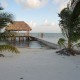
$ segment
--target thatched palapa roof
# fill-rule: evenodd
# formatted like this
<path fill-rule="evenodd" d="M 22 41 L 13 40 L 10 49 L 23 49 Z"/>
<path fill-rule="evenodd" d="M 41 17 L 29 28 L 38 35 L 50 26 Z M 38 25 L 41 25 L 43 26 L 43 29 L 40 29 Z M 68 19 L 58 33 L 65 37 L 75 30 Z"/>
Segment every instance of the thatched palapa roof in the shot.
<path fill-rule="evenodd" d="M 9 24 L 6 28 L 6 30 L 11 31 L 31 31 L 32 30 L 28 24 L 23 21 L 14 21 L 13 24 Z"/>

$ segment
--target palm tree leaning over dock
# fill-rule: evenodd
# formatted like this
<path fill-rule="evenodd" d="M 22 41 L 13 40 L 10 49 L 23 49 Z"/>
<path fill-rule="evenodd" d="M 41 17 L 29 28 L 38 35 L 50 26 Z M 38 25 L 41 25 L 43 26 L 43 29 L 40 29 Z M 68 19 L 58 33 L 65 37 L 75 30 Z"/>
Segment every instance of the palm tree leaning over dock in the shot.
<path fill-rule="evenodd" d="M 79 48 L 80 44 L 79 42 L 78 44 L 78 40 L 80 40 L 80 16 L 74 20 L 72 20 L 72 18 L 70 17 L 72 17 L 71 13 L 72 13 L 68 8 L 64 8 L 60 13 L 61 14 L 58 14 L 60 18 L 59 25 L 61 29 L 62 33 L 67 39 L 67 40 L 61 38 L 59 39 L 58 43 L 61 47 L 61 45 L 64 45 L 67 46 L 63 49 L 59 51 L 58 52 L 62 54 L 71 55 L 72 54 L 73 55 L 79 52 L 74 51 L 74 46 L 78 46 Z M 67 45 L 65 45 L 66 41 L 67 41 Z M 76 44 L 76 45 L 73 44 L 77 43 Z M 63 43 L 64 43 L 65 44 L 63 44 Z"/>
<path fill-rule="evenodd" d="M 0 12 L 0 30 L 6 27 L 9 23 L 13 23 L 13 15 L 5 12 Z M 4 44 L 6 45 L 0 45 L 0 52 L 6 50 L 16 53 L 20 53 L 19 52 L 16 47 L 13 46 L 8 44 Z M 0 31 L 0 41 L 3 40 L 5 40 L 6 36 L 12 35 L 14 34 L 9 33 L 11 32 L 5 31 L 2 33 Z M 2 6 L 1 8 L 0 6 L 0 11 L 3 10 Z M 1 53 L 1 55 L 2 55 L 2 54 Z"/>

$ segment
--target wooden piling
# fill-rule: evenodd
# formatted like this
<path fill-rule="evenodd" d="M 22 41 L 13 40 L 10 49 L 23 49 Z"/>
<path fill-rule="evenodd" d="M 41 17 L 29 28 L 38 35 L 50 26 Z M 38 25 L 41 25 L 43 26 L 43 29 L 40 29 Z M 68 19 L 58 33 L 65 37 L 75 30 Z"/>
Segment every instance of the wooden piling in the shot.
<path fill-rule="evenodd" d="M 20 41 L 20 35 L 19 37 L 19 43 Z"/>

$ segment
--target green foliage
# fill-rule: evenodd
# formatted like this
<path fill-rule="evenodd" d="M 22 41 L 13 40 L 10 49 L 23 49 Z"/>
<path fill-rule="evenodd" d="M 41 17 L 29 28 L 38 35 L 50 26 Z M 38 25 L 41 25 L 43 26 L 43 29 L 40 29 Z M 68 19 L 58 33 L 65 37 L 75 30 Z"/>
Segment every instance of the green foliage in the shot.
<path fill-rule="evenodd" d="M 0 28 L 6 27 L 8 24 L 13 22 L 13 15 L 9 13 L 5 13 L 7 12 L 3 13 L 0 13 Z"/>
<path fill-rule="evenodd" d="M 80 43 L 79 44 L 78 42 L 77 47 L 80 47 Z"/>
<path fill-rule="evenodd" d="M 15 33 L 13 32 L 6 31 L 2 33 L 0 33 L 0 41 L 7 40 L 5 39 L 11 37 L 9 36 L 15 37 Z"/>
<path fill-rule="evenodd" d="M 0 7 L 0 10 L 3 10 L 3 7 Z"/>
<path fill-rule="evenodd" d="M 6 26 L 10 23 L 13 23 L 13 15 L 9 13 L 4 12 L 6 13 L 4 13 L 0 12 L 0 30 L 5 27 L 8 27 Z M 16 47 L 15 47 L 11 45 L 7 44 L 8 45 L 0 45 L 0 51 L 2 51 L 7 50 L 15 53 L 19 53 L 19 52 Z M 14 34 L 10 32 L 6 31 L 2 33 L 0 33 L 0 42 L 2 39 L 2 41 L 9 37 L 10 36 L 14 36 Z M 2 6 L 1 8 L 0 6 L 0 10 L 3 10 Z"/>
<path fill-rule="evenodd" d="M 19 53 L 19 52 L 16 47 L 15 47 L 11 45 L 7 45 L 9 44 L 5 45 L 0 45 L 0 51 L 2 51 L 7 50 L 13 52 L 11 53 L 15 52 L 13 53 Z"/>
<path fill-rule="evenodd" d="M 65 41 L 67 41 L 63 38 L 61 38 L 58 40 L 58 44 L 60 47 L 61 49 L 61 46 L 65 46 Z"/>
<path fill-rule="evenodd" d="M 61 14 L 58 14 L 60 18 L 59 25 L 62 31 L 63 36 L 65 36 L 68 40 L 68 48 L 71 48 L 74 42 L 77 42 L 80 38 L 80 15 L 77 19 L 76 17 L 75 20 L 72 20 L 72 13 L 68 8 L 64 8 L 60 13 Z"/>

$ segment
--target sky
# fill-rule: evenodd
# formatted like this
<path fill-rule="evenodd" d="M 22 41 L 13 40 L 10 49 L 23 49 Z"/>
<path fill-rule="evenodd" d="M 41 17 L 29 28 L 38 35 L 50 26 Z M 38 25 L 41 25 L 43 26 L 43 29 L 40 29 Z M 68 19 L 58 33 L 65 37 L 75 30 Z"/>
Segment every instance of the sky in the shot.
<path fill-rule="evenodd" d="M 58 17 L 58 13 L 60 13 L 60 12 L 63 8 L 67 6 L 67 3 L 70 1 L 68 0 L 0 0 L 1 5 L 4 7 L 4 11 L 8 12 L 14 15 L 14 20 L 17 21 L 23 21 L 27 23 L 32 29 L 31 33 L 32 32 L 33 32 L 37 33 L 35 32 L 44 33 L 59 33 L 61 32 L 60 28 L 58 24 L 59 24 L 59 20 L 60 18 Z"/>

